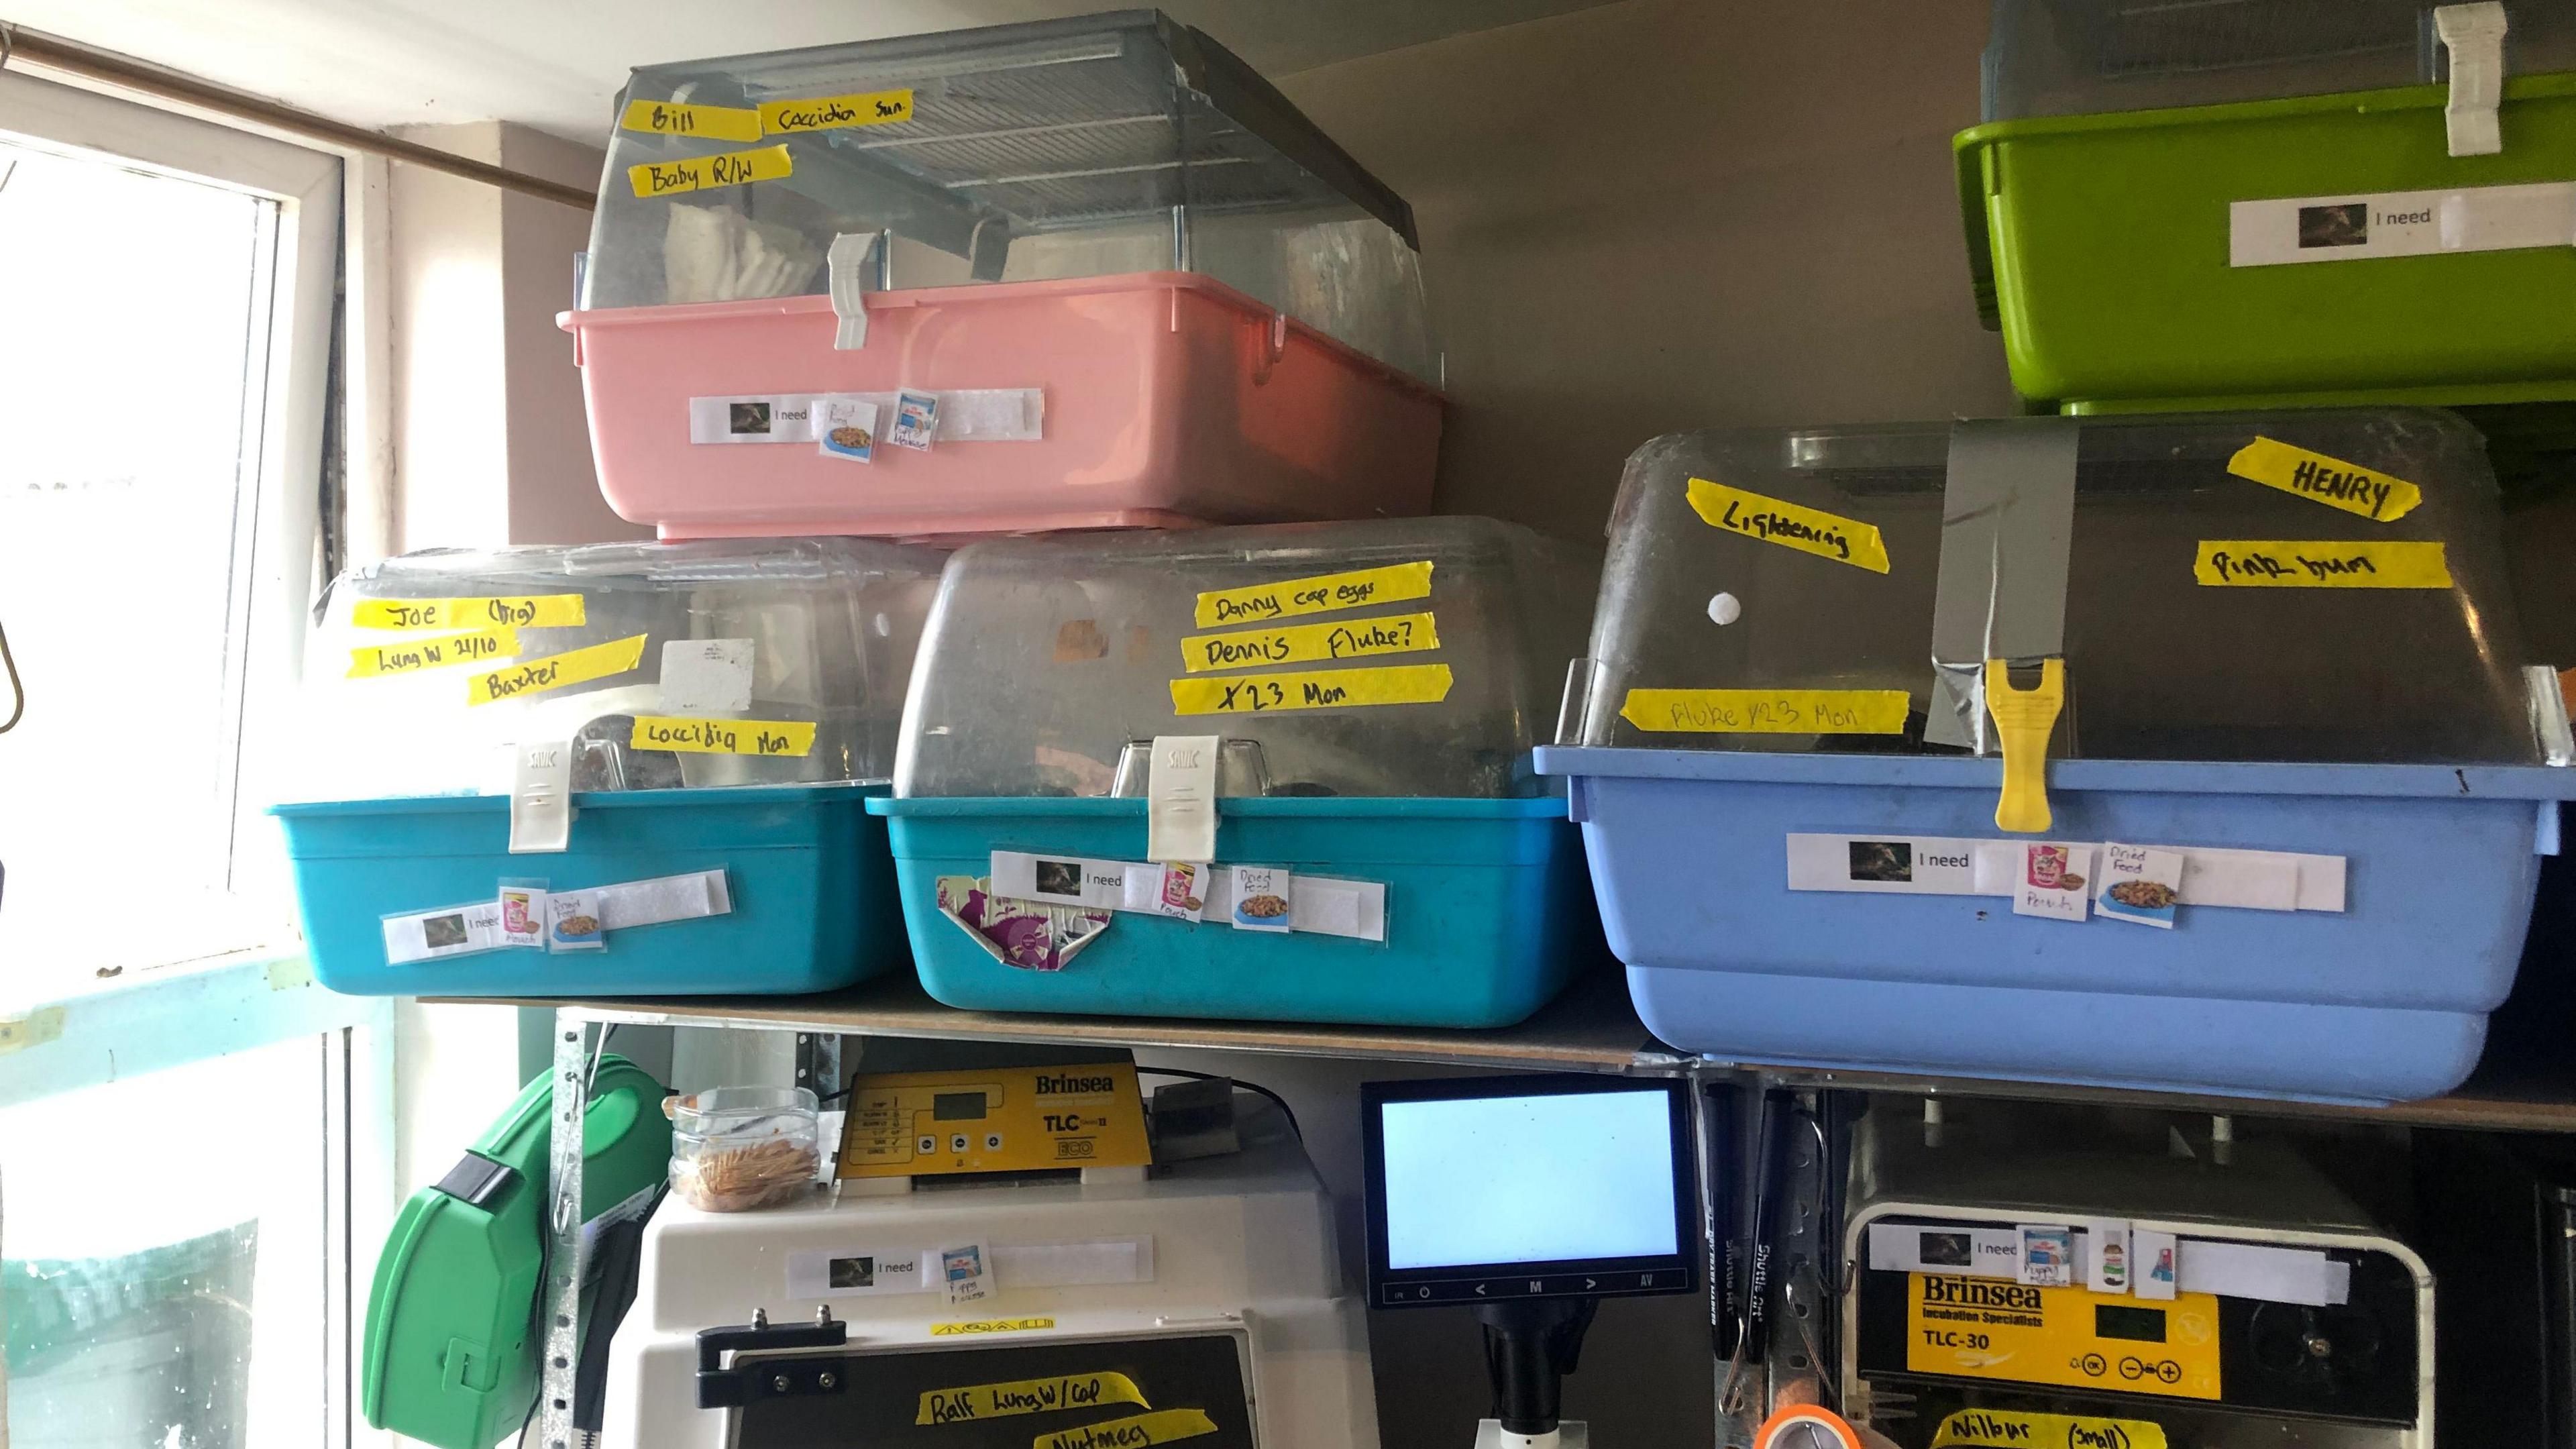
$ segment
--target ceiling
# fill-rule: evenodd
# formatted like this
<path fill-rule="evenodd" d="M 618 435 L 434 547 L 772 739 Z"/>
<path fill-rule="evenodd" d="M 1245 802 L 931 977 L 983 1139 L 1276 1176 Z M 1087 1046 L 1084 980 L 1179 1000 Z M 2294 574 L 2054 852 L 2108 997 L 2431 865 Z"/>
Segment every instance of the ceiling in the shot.
<path fill-rule="evenodd" d="M 613 97 L 634 65 L 1088 13 L 1112 7 L 1113 0 L 630 0 L 174 0 L 0 0 L 0 20 L 138 58 L 372 128 L 500 119 L 522 122 L 571 139 L 596 142 L 606 130 Z M 1261 71 L 1274 76 L 1459 34 L 1586 9 L 1610 0 L 1166 0 L 1169 13 L 1209 32 Z"/>

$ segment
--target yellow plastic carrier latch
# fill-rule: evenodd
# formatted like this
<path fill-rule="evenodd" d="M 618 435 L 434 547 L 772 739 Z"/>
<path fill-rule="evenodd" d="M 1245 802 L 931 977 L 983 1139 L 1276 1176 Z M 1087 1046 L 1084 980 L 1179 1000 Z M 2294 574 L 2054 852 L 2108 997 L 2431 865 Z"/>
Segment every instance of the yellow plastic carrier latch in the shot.
<path fill-rule="evenodd" d="M 2004 767 L 2004 780 L 1995 819 L 1999 829 L 2019 833 L 2042 833 L 2050 828 L 2053 816 L 2046 795 L 2045 766 L 2048 744 L 2063 703 L 2064 678 L 2063 659 L 2049 658 L 2043 662 L 2040 683 L 2026 692 L 2013 688 L 2005 660 L 1991 659 L 1986 662 L 1986 706 L 1996 722 Z"/>

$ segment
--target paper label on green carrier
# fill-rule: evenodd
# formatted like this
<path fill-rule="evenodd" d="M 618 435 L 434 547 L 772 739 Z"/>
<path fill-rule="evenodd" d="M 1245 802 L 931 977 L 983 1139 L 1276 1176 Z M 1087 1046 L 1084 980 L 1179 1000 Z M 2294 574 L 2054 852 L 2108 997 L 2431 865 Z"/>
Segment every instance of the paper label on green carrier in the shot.
<path fill-rule="evenodd" d="M 2576 181 L 2237 201 L 2230 204 L 2230 266 L 2247 267 L 2377 259 L 2576 245 Z"/>

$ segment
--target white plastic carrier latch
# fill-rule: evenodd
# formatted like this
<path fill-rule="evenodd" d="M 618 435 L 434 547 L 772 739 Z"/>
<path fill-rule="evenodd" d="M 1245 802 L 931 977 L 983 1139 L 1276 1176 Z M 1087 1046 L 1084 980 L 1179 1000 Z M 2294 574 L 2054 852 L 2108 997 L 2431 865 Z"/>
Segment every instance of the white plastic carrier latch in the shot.
<path fill-rule="evenodd" d="M 861 350 L 865 344 L 869 327 L 864 297 L 871 284 L 883 285 L 881 246 L 890 250 L 891 237 L 882 231 L 837 234 L 827 252 L 830 298 L 837 318 L 834 350 Z"/>
<path fill-rule="evenodd" d="M 1218 818 L 1220 736 L 1156 736 L 1152 741 L 1151 769 L 1147 778 L 1148 812 L 1147 857 L 1151 861 L 1205 864 L 1214 860 Z"/>
<path fill-rule="evenodd" d="M 2499 110 L 2504 73 L 2504 41 L 2509 20 L 2501 0 L 2484 0 L 2480 3 L 2444 5 L 2433 11 L 2437 35 L 2449 53 L 2450 87 L 2445 113 L 2449 154 L 2454 157 L 2496 154 L 2502 150 Z"/>
<path fill-rule="evenodd" d="M 566 851 L 574 808 L 571 798 L 572 747 L 565 741 L 550 741 L 518 746 L 510 810 L 509 851 L 514 854 Z"/>

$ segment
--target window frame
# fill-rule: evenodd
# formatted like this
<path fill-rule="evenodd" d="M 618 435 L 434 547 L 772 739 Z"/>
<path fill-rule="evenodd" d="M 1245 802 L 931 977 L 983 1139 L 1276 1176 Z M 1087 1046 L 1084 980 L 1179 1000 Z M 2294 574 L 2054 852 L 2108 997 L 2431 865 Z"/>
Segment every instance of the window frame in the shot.
<path fill-rule="evenodd" d="M 240 495 L 248 508 L 235 561 L 248 580 L 233 591 L 246 648 L 224 709 L 237 733 L 227 845 L 236 890 L 270 826 L 261 805 L 276 796 L 303 658 L 325 527 L 325 425 L 334 403 L 333 353 L 343 263 L 344 189 L 361 190 L 361 170 L 344 157 L 87 87 L 64 83 L 0 69 L 0 138 L 36 151 L 95 158 L 261 197 L 274 203 L 274 250 L 263 301 L 268 334 L 265 371 L 246 403 Z M 15 1105 L 278 1042 L 309 1040 L 322 1081 L 325 1213 L 323 1303 L 260 1305 L 254 1311 L 315 1312 L 325 1323 L 324 1401 L 316 1406 L 320 1442 L 332 1449 L 389 1442 L 358 1415 L 357 1362 L 369 1272 L 394 1212 L 394 1005 L 389 999 L 340 996 L 317 985 L 299 944 L 281 852 L 274 881 L 254 881 L 252 899 L 273 918 L 271 945 L 193 961 L 128 968 L 108 981 L 40 980 L 35 998 L 0 1006 L 0 1105 Z M 0 1445 L 6 1441 L 7 1371 L 0 1363 Z M 382 374 L 374 359 L 362 360 L 366 376 Z"/>
<path fill-rule="evenodd" d="M 128 165 L 266 199 L 274 204 L 274 256 L 258 306 L 268 321 L 266 364 L 245 406 L 240 496 L 251 505 L 235 556 L 247 578 L 228 608 L 240 610 L 244 656 L 224 705 L 236 741 L 229 793 L 228 880 L 238 889 L 267 824 L 261 803 L 278 795 L 282 732 L 291 719 L 293 689 L 303 667 L 307 615 L 322 582 L 316 575 L 323 534 L 325 420 L 331 409 L 333 336 L 339 283 L 344 161 L 340 156 L 106 94 L 13 71 L 0 71 L 0 139 L 35 150 Z M 263 946 L 291 946 L 296 937 L 283 868 L 253 886 L 275 932 Z"/>

